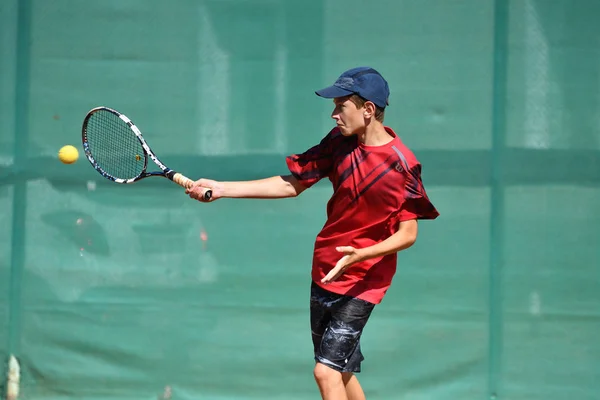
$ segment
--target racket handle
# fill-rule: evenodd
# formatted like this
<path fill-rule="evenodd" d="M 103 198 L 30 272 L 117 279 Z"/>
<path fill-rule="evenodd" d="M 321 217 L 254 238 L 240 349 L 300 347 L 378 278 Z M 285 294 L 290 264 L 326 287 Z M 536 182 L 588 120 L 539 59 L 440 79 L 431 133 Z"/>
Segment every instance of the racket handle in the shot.
<path fill-rule="evenodd" d="M 194 185 L 194 181 L 186 177 L 180 173 L 175 172 L 171 171 L 167 175 L 167 177 L 184 188 L 188 189 Z M 204 200 L 209 201 L 212 197 L 212 190 L 208 189 L 205 189 L 204 194 Z"/>
<path fill-rule="evenodd" d="M 194 182 L 194 181 L 186 177 L 180 173 L 175 173 L 171 175 L 173 176 L 169 176 L 169 178 L 184 188 L 187 189 L 193 186 Z"/>

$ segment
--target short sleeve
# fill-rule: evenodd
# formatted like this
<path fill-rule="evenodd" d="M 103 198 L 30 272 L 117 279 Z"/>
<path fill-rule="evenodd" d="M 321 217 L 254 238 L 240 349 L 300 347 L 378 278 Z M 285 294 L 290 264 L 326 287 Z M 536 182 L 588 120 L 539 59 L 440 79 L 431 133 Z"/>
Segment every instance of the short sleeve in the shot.
<path fill-rule="evenodd" d="M 286 159 L 287 166 L 293 176 L 305 187 L 309 188 L 323 178 L 329 176 L 332 169 L 333 162 L 332 158 L 332 142 L 335 135 L 334 130 L 322 139 L 320 143 L 314 146 L 302 153 L 289 155 Z"/>
<path fill-rule="evenodd" d="M 434 219 L 438 217 L 439 213 L 429 199 L 425 190 L 421 177 L 421 164 L 417 164 L 407 171 L 404 193 L 404 201 L 399 214 L 399 221 L 404 221 L 414 219 Z"/>

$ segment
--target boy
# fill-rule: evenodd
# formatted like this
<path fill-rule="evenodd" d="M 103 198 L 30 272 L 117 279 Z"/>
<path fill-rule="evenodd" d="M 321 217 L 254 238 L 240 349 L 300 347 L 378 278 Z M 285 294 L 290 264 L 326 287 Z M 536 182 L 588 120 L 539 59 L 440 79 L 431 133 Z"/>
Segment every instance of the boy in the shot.
<path fill-rule="evenodd" d="M 369 67 L 357 67 L 344 72 L 332 86 L 316 92 L 321 97 L 332 99 L 335 106 L 332 115 L 337 125 L 319 143 L 303 153 L 286 157 L 289 175 L 244 182 L 218 182 L 201 178 L 185 193 L 202 202 L 204 190 L 212 189 L 212 201 L 223 197 L 236 198 L 284 198 L 297 196 L 326 176 L 332 183 L 334 192 L 327 205 L 327 219 L 315 242 L 313 257 L 310 305 L 310 318 L 315 361 L 314 375 L 323 400 L 363 400 L 365 395 L 355 375 L 359 371 L 363 356 L 360 349 L 360 337 L 375 305 L 380 303 L 391 284 L 396 268 L 397 252 L 411 247 L 417 238 L 417 219 L 435 219 L 439 214 L 428 198 L 421 180 L 421 166 L 415 156 L 400 140 L 392 129 L 383 125 L 385 109 L 388 104 L 389 88 L 384 78 L 375 70 Z"/>

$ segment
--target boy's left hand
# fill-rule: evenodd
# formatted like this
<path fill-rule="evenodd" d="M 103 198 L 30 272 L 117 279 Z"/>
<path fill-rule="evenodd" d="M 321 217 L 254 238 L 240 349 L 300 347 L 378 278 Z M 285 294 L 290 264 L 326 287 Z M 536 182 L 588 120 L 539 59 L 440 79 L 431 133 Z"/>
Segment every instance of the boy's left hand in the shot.
<path fill-rule="evenodd" d="M 327 284 L 339 278 L 344 272 L 348 268 L 353 264 L 357 262 L 362 261 L 362 257 L 360 249 L 356 249 L 351 246 L 340 246 L 335 248 L 337 251 L 345 255 L 337 262 L 335 267 L 321 280 L 322 283 Z"/>

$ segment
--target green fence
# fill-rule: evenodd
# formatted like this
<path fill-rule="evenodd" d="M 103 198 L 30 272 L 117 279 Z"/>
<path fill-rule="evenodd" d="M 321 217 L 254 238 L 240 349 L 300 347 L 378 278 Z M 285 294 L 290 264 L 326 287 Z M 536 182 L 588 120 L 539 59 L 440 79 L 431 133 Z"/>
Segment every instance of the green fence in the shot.
<path fill-rule="evenodd" d="M 55 154 L 65 143 L 80 146 L 80 127 L 87 110 L 99 105 L 114 107 L 131 117 L 166 163 L 192 177 L 237 180 L 259 178 L 286 172 L 284 156 L 315 144 L 331 127 L 331 103 L 314 95 L 314 90 L 329 84 L 344 70 L 357 65 L 373 65 L 388 79 L 392 92 L 386 119 L 424 163 L 423 180 L 441 218 L 421 224 L 419 242 L 399 257 L 399 270 L 386 300 L 377 308 L 362 340 L 366 357 L 361 380 L 369 399 L 421 399 L 600 400 L 600 31 L 600 3 L 595 0 L 381 0 L 373 3 L 355 0 L 294 1 L 276 0 L 143 0 L 88 2 L 69 0 L 1 0 L 0 13 L 0 357 L 16 356 L 21 366 L 21 399 L 316 399 L 307 308 L 312 242 L 323 223 L 331 189 L 324 181 L 294 200 L 225 200 L 204 206 L 193 202 L 172 182 L 151 179 L 128 187 L 104 182 L 83 157 L 75 165 L 60 165 Z"/>

